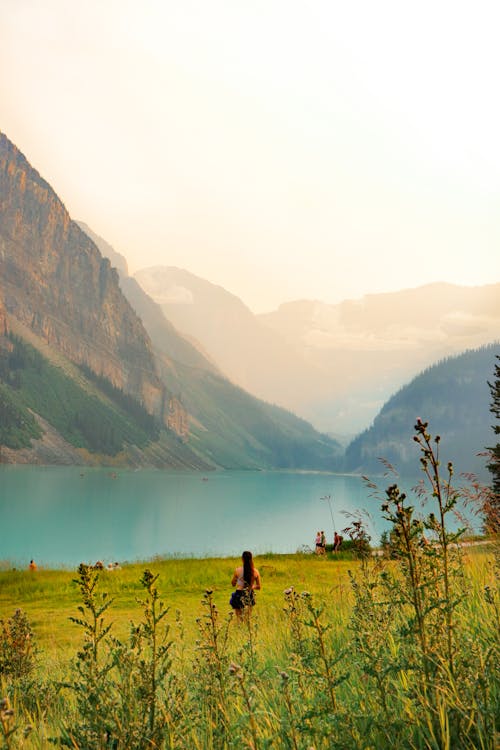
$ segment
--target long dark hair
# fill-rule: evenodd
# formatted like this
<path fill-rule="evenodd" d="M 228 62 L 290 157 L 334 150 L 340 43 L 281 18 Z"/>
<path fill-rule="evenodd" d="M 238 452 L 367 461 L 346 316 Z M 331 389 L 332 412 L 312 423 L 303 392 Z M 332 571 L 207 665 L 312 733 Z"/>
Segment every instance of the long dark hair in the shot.
<path fill-rule="evenodd" d="M 243 578 L 245 582 L 248 586 L 252 586 L 254 579 L 254 567 L 252 553 L 249 551 L 245 551 L 242 553 L 243 569 Z"/>

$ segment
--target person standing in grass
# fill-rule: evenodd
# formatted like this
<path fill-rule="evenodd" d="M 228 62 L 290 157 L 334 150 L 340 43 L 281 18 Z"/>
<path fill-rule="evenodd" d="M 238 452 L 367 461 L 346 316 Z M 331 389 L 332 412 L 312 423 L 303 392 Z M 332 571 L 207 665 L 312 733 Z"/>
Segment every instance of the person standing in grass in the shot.
<path fill-rule="evenodd" d="M 321 533 L 319 530 L 316 535 L 315 542 L 315 553 L 318 555 L 322 554 L 322 542 Z"/>
<path fill-rule="evenodd" d="M 326 536 L 324 530 L 322 530 L 321 533 L 321 540 L 320 544 L 321 548 L 321 554 L 324 555 L 326 554 Z"/>
<path fill-rule="evenodd" d="M 249 616 L 251 607 L 255 605 L 255 601 L 254 590 L 261 590 L 261 578 L 258 570 L 254 565 L 252 553 L 249 551 L 242 552 L 242 566 L 237 567 L 233 574 L 231 585 L 237 587 L 231 596 L 230 603 L 240 620 L 245 609 L 246 609 Z"/>
<path fill-rule="evenodd" d="M 339 551 L 342 544 L 343 539 L 344 538 L 335 531 L 334 536 L 334 540 L 333 551 L 335 552 Z"/>

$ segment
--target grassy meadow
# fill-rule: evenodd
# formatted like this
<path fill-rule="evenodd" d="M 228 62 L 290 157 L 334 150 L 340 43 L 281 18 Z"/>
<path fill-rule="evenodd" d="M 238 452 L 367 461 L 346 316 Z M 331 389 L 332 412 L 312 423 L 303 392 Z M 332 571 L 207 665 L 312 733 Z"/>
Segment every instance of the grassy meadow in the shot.
<path fill-rule="evenodd" d="M 496 670 L 498 627 L 494 547 L 477 546 L 460 554 L 460 604 L 456 612 L 456 660 L 462 681 L 446 672 L 423 679 L 419 640 L 409 620 L 387 610 L 386 596 L 378 592 L 380 576 L 400 576 L 401 561 L 388 558 L 357 558 L 353 555 L 266 555 L 255 559 L 264 583 L 251 617 L 240 624 L 229 611 L 230 577 L 239 559 L 170 559 L 130 565 L 111 571 L 86 570 L 87 584 L 82 584 L 81 570 L 0 571 L 0 615 L 3 621 L 3 641 L 13 634 L 4 628 L 19 607 L 27 617 L 30 645 L 10 637 L 10 658 L 16 648 L 20 653 L 17 673 L 8 669 L 9 656 L 2 651 L 3 747 L 146 748 L 383 748 L 387 746 L 417 748 L 494 747 L 499 696 Z M 444 647 L 445 635 L 441 644 L 434 647 L 433 661 Z M 146 569 L 151 573 L 149 590 L 142 578 Z M 453 743 L 453 732 L 461 732 L 460 745 Z"/>
<path fill-rule="evenodd" d="M 99 590 L 108 594 L 114 601 L 106 620 L 113 622 L 113 633 L 120 637 L 127 637 L 130 621 L 140 619 L 141 610 L 137 602 L 142 590 L 140 579 L 145 567 L 159 577 L 157 585 L 163 600 L 169 608 L 169 622 L 173 623 L 177 609 L 182 613 L 188 642 L 193 646 L 197 631 L 196 619 L 202 611 L 201 599 L 206 589 L 213 589 L 213 599 L 222 617 L 229 612 L 230 583 L 233 571 L 242 561 L 235 558 L 211 559 L 158 559 L 139 564 L 128 564 L 116 570 L 102 570 L 99 575 Z M 80 603 L 76 570 L 38 570 L 34 572 L 15 570 L 0 571 L 0 618 L 10 617 L 18 606 L 26 613 L 36 635 L 36 640 L 42 654 L 53 660 L 65 662 L 75 653 L 81 642 L 81 630 L 68 619 L 77 615 L 77 607 Z M 266 555 L 255 559 L 263 580 L 263 588 L 258 594 L 258 603 L 255 614 L 261 628 L 269 622 L 271 628 L 280 620 L 283 607 L 283 591 L 293 584 L 299 590 L 306 590 L 326 601 L 333 601 L 339 617 L 346 622 L 352 595 L 348 572 L 359 564 L 352 559 L 328 559 L 314 555 Z"/>

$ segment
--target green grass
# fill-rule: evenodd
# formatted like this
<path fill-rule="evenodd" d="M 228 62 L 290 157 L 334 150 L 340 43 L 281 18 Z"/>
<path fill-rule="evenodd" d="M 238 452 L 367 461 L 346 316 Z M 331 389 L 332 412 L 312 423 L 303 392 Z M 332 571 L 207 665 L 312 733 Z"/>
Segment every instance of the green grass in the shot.
<path fill-rule="evenodd" d="M 168 742 L 157 747 L 202 748 L 276 747 L 281 748 L 386 748 L 391 735 L 393 748 L 445 748 L 447 744 L 436 736 L 437 697 L 418 695 L 419 675 L 398 661 L 411 635 L 407 634 L 399 645 L 366 624 L 370 647 L 382 647 L 381 664 L 394 660 L 383 682 L 391 703 L 385 716 L 363 652 L 358 645 L 360 621 L 352 618 L 357 602 L 350 577 L 351 573 L 362 587 L 383 570 L 399 575 L 399 562 L 373 558 L 363 563 L 355 559 L 321 558 L 311 555 L 266 555 L 255 558 L 264 584 L 248 625 L 228 618 L 231 574 L 240 559 L 157 559 L 100 572 L 94 600 L 101 604 L 103 591 L 113 600 L 102 620 L 112 628 L 99 646 L 103 665 L 116 648 L 106 646 L 110 635 L 127 644 L 132 620 L 136 625 L 144 620 L 144 589 L 139 581 L 146 567 L 155 576 L 160 599 L 169 608 L 162 623 L 172 643 L 165 655 L 167 667 L 159 683 L 156 721 Z M 76 672 L 77 657 L 86 641 L 81 626 L 69 620 L 81 616 L 77 570 L 40 570 L 35 572 L 7 570 L 0 571 L 0 619 L 7 620 L 19 608 L 28 615 L 39 648 L 38 667 L 28 682 L 21 681 L 18 688 L 0 675 L 0 682 L 15 708 L 15 716 L 36 726 L 22 747 L 48 747 L 42 737 L 49 735 L 58 743 L 66 730 L 73 736 L 74 747 L 108 747 L 86 736 L 88 721 L 100 727 L 105 711 L 116 712 L 116 704 L 90 711 L 91 695 L 114 691 L 121 680 L 126 679 L 119 691 L 132 690 L 130 678 L 115 676 L 109 683 L 109 673 L 93 673 L 86 661 L 82 672 Z M 473 736 L 493 750 L 492 719 L 498 708 L 499 683 L 492 679 L 487 656 L 495 646 L 491 605 L 485 598 L 485 585 L 495 590 L 494 547 L 468 547 L 463 558 L 463 588 L 466 593 L 456 625 L 464 640 L 460 641 L 461 658 L 469 660 L 476 671 L 467 670 L 469 685 L 441 684 L 440 693 L 446 717 L 459 709 L 467 713 L 467 724 L 479 724 Z M 136 715 L 137 692 L 116 725 L 126 726 L 129 737 L 147 724 L 146 711 Z M 473 684 L 484 679 L 484 705 L 467 705 L 461 696 L 478 695 Z M 135 665 L 151 651 L 143 647 L 139 655 L 130 644 L 125 650 Z M 118 747 L 150 747 L 146 742 L 128 740 Z M 171 713 L 163 712 L 176 689 L 180 690 Z M 345 736 L 344 745 L 332 744 L 332 737 Z M 127 662 L 122 653 L 111 673 Z M 144 679 L 144 665 L 131 682 Z M 69 690 L 56 687 L 61 682 L 75 686 Z M 254 712 L 261 718 L 252 728 L 251 718 Z M 228 721 L 229 735 L 220 728 Z M 142 701 L 148 694 L 142 686 Z"/>
<path fill-rule="evenodd" d="M 114 599 L 112 615 L 116 630 L 122 635 L 126 632 L 130 619 L 134 619 L 139 610 L 136 600 L 141 591 L 139 580 L 144 567 L 159 575 L 159 589 L 173 614 L 177 609 L 181 611 L 190 635 L 194 637 L 196 616 L 200 613 L 202 593 L 208 588 L 214 589 L 214 599 L 221 612 L 229 611 L 230 581 L 234 569 L 239 563 L 238 559 L 220 558 L 216 559 L 167 559 L 127 565 L 115 571 L 104 570 L 100 575 L 100 587 Z M 69 623 L 69 617 L 75 615 L 78 602 L 78 591 L 75 583 L 76 571 L 40 569 L 33 573 L 29 571 L 0 571 L 0 618 L 9 617 L 19 606 L 27 613 L 36 631 L 38 643 L 43 650 L 49 649 L 63 660 L 76 650 L 80 636 L 77 628 Z M 280 614 L 283 603 L 283 591 L 291 585 L 308 590 L 315 595 L 335 599 L 338 607 L 346 614 L 350 593 L 348 569 L 356 568 L 359 563 L 352 561 L 332 561 L 308 555 L 267 555 L 256 559 L 263 581 L 263 590 L 259 593 L 257 610 L 261 619 L 272 623 Z"/>

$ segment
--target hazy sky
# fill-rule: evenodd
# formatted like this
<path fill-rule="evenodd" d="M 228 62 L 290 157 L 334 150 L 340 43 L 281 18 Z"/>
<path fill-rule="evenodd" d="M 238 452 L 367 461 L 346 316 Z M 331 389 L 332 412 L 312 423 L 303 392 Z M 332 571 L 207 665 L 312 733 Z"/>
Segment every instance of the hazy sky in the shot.
<path fill-rule="evenodd" d="M 441 280 L 464 284 L 500 282 L 500 103 L 498 78 L 500 69 L 500 3 L 493 1 L 319 0 L 0 0 L 0 127 L 58 192 L 73 218 L 82 220 L 127 258 L 130 272 L 152 265 L 177 265 L 237 293 L 254 311 L 265 311 L 289 299 L 316 298 L 329 302 Z"/>

